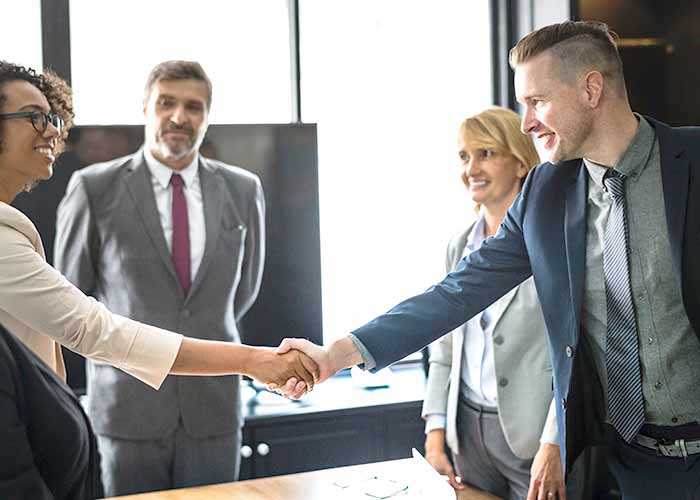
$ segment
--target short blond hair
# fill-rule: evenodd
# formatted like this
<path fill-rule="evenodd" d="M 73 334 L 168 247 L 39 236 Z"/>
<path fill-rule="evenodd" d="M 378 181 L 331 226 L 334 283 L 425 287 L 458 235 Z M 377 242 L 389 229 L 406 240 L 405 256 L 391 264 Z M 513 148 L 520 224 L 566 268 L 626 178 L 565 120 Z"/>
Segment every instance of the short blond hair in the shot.
<path fill-rule="evenodd" d="M 595 70 L 614 83 L 613 89 L 621 96 L 626 96 L 623 68 L 616 42 L 619 36 L 604 23 L 595 21 L 567 21 L 541 28 L 524 36 L 509 52 L 509 63 L 512 69 L 546 51 L 550 52 L 557 63 L 556 68 L 561 80 L 566 80 L 578 76 L 583 72 Z"/>
<path fill-rule="evenodd" d="M 459 130 L 459 136 L 467 147 L 471 149 L 487 149 L 499 154 L 512 156 L 524 165 L 528 172 L 540 162 L 539 156 L 530 135 L 523 134 L 520 129 L 521 117 L 512 110 L 500 107 L 494 107 L 485 110 L 463 121 Z M 468 180 L 464 171 L 461 177 L 463 182 L 468 186 Z M 476 204 L 476 210 L 480 210 L 480 205 Z"/>

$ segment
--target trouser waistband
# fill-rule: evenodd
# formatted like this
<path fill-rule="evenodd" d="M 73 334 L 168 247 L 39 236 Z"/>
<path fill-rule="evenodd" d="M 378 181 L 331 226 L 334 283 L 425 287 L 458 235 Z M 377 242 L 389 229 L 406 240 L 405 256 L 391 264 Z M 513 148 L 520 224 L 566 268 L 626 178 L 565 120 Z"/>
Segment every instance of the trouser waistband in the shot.
<path fill-rule="evenodd" d="M 464 404 L 464 405 L 473 410 L 481 413 L 492 414 L 498 414 L 498 408 L 496 407 L 487 406 L 474 402 L 470 400 L 460 393 L 459 398 L 460 403 Z"/>

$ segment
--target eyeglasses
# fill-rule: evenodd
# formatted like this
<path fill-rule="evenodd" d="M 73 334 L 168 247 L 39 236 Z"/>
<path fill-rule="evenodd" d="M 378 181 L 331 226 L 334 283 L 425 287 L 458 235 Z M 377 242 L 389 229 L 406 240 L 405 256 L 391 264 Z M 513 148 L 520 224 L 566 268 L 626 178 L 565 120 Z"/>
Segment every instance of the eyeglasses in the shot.
<path fill-rule="evenodd" d="M 43 134 L 46 130 L 50 122 L 57 130 L 60 135 L 63 131 L 64 127 L 64 121 L 60 116 L 53 112 L 45 113 L 41 111 L 28 111 L 26 112 L 20 112 L 4 114 L 0 114 L 0 119 L 29 118 L 34 128 L 38 133 Z"/>

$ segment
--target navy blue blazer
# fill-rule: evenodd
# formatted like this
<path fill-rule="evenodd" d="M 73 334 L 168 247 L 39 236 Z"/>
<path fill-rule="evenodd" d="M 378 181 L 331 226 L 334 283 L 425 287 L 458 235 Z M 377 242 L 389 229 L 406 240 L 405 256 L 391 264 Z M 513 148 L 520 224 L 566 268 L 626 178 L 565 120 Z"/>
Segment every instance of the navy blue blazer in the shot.
<path fill-rule="evenodd" d="M 585 266 L 587 194 L 588 175 L 581 159 L 556 164 L 546 163 L 534 169 L 527 178 L 520 194 L 510 209 L 497 234 L 463 260 L 457 270 L 422 294 L 402 302 L 388 312 L 353 332 L 374 357 L 380 369 L 425 346 L 463 323 L 533 274 L 548 331 L 562 460 L 568 470 L 582 450 L 602 437 L 604 415 L 601 388 L 592 360 L 580 338 Z M 660 147 L 662 177 L 666 216 L 676 278 L 682 291 L 685 308 L 695 333 L 700 333 L 700 127 L 673 128 L 647 117 L 656 132 Z"/>

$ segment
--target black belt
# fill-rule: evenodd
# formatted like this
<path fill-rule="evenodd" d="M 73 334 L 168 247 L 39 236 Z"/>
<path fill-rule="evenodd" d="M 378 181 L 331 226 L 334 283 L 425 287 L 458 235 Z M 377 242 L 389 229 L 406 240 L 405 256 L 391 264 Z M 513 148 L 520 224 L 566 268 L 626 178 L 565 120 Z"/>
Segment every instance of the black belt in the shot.
<path fill-rule="evenodd" d="M 674 439 L 654 438 L 646 436 L 642 434 L 638 434 L 632 442 L 646 448 L 656 451 L 657 453 L 666 457 L 681 458 L 686 458 L 690 455 L 700 453 L 700 439 L 689 440 L 681 439 Z"/>
<path fill-rule="evenodd" d="M 498 408 L 496 407 L 485 406 L 472 401 L 467 398 L 460 392 L 459 397 L 460 402 L 466 406 L 473 410 L 481 413 L 492 414 L 498 414 Z"/>

